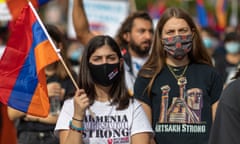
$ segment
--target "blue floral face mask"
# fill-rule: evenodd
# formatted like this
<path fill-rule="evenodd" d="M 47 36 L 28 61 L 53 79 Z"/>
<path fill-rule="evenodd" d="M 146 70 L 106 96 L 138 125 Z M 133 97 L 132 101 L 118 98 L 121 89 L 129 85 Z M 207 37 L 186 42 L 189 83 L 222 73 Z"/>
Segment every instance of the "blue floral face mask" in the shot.
<path fill-rule="evenodd" d="M 235 54 L 239 53 L 240 49 L 240 44 L 237 42 L 228 42 L 225 44 L 225 48 L 227 52 L 227 53 L 234 54 Z"/>

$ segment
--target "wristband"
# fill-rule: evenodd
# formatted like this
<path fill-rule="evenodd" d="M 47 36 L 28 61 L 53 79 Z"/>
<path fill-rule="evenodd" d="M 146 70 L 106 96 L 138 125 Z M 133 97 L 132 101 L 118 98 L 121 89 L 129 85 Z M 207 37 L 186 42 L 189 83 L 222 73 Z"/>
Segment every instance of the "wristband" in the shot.
<path fill-rule="evenodd" d="M 79 121 L 79 122 L 83 122 L 83 120 L 81 119 L 79 119 L 72 117 L 72 120 Z"/>
<path fill-rule="evenodd" d="M 84 127 L 77 127 L 72 124 L 72 121 L 69 122 L 69 127 L 70 129 L 78 132 L 81 133 L 84 131 Z"/>

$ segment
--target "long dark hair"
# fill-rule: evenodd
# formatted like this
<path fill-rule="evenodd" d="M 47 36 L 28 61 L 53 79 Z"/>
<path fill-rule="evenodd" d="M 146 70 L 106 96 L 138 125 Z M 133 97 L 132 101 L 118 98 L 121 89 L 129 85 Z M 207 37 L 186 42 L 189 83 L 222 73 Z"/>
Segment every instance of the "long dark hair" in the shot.
<path fill-rule="evenodd" d="M 174 17 L 176 18 L 180 18 L 185 20 L 191 29 L 193 33 L 193 45 L 192 49 L 188 54 L 191 63 L 198 63 L 207 64 L 212 66 L 212 61 L 202 43 L 201 37 L 197 28 L 193 20 L 189 14 L 180 8 L 171 7 L 166 10 L 161 16 L 160 20 L 158 22 L 154 35 L 152 47 L 152 50 L 150 54 L 149 58 L 147 61 L 143 66 L 139 73 L 140 76 L 147 78 L 151 78 L 151 80 L 147 88 L 148 90 L 148 94 L 150 94 L 150 91 L 153 83 L 157 75 L 159 74 L 163 67 L 166 63 L 167 54 L 163 47 L 162 40 L 161 42 L 162 36 L 162 31 L 165 24 L 169 19 Z"/>
<path fill-rule="evenodd" d="M 122 58 L 121 52 L 119 47 L 115 41 L 114 40 L 114 39 L 109 36 L 105 36 L 101 35 L 100 36 L 96 36 L 91 39 L 85 48 L 82 57 L 80 64 L 79 77 L 79 86 L 84 89 L 90 99 L 90 102 L 92 105 L 96 97 L 96 93 L 94 85 L 94 82 L 91 75 L 89 67 L 89 61 L 90 57 L 96 50 L 102 46 L 107 45 L 111 47 L 114 52 L 116 52 L 120 60 L 120 58 Z M 111 100 L 112 104 L 118 104 L 117 109 L 124 109 L 129 106 L 129 101 L 130 97 L 127 90 L 125 83 L 124 69 L 123 66 L 120 72 L 120 77 L 115 81 L 110 90 L 110 92 Z"/>

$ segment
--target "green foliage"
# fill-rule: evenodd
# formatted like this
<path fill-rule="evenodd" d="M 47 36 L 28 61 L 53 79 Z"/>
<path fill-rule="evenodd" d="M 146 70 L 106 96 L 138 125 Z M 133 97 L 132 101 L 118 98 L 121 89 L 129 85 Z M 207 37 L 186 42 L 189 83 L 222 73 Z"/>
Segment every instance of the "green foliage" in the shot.
<path fill-rule="evenodd" d="M 166 7 L 172 7 L 172 6 L 176 7 L 180 7 L 184 9 L 189 12 L 192 16 L 196 16 L 197 15 L 196 4 L 196 0 L 165 0 L 166 4 Z M 135 0 L 136 6 L 138 10 L 148 10 L 148 8 L 149 4 L 153 4 L 157 2 L 159 0 Z M 209 13 L 213 13 L 211 14 L 216 15 L 216 0 L 203 0 L 204 6 L 208 14 Z M 231 1 L 228 0 L 227 3 L 227 19 L 229 20 L 230 15 L 232 10 L 231 9 Z M 240 15 L 240 9 L 238 12 L 238 15 Z"/>
<path fill-rule="evenodd" d="M 138 10 L 147 10 L 148 6 L 148 4 L 154 3 L 156 0 L 135 0 L 136 6 Z"/>

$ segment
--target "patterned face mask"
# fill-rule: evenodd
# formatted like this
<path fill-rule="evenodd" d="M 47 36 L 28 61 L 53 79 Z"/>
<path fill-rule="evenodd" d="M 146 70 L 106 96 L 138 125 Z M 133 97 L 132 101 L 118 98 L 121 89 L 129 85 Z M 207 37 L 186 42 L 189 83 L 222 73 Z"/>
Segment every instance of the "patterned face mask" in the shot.
<path fill-rule="evenodd" d="M 166 38 L 161 41 L 163 41 L 164 49 L 171 55 L 176 59 L 180 60 L 183 59 L 192 48 L 192 38 L 193 38 L 192 34 L 190 35 L 179 35 L 172 37 Z"/>

